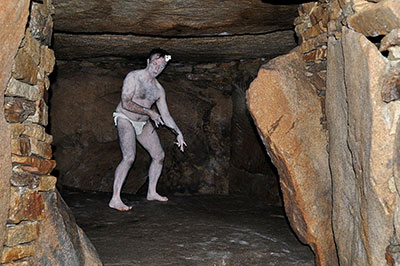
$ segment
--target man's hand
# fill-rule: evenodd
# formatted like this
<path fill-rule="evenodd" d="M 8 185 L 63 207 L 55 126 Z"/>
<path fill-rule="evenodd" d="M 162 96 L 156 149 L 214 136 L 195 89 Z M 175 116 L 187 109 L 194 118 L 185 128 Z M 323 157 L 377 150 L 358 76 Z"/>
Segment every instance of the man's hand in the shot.
<path fill-rule="evenodd" d="M 177 137 L 177 142 L 175 142 L 175 143 L 181 151 L 182 152 L 184 152 L 184 146 L 188 146 L 187 145 L 185 142 L 182 134 L 179 134 Z"/>
<path fill-rule="evenodd" d="M 160 125 L 164 125 L 164 121 L 163 121 L 161 116 L 156 112 L 152 110 L 148 110 L 150 111 L 148 115 L 150 116 L 150 117 L 154 122 L 156 127 L 158 127 Z"/>

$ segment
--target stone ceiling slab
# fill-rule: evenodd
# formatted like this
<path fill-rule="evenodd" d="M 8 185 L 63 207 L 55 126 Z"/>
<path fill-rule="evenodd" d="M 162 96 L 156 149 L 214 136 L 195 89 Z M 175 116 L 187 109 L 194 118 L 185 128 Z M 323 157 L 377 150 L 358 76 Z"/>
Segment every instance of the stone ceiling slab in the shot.
<path fill-rule="evenodd" d="M 76 0 L 54 0 L 55 11 L 54 22 L 54 47 L 57 59 L 66 60 L 84 60 L 96 58 L 113 58 L 144 59 L 152 48 L 161 47 L 173 54 L 175 60 L 201 62 L 223 61 L 256 58 L 270 58 L 286 53 L 296 46 L 293 28 L 293 21 L 297 13 L 297 4 L 277 4 L 256 0 L 234 0 L 228 1 L 214 0 L 196 1 L 192 0 L 182 1 L 163 0 L 131 1 L 96 0 L 92 1 Z"/>
<path fill-rule="evenodd" d="M 54 28 L 56 32 L 93 33 L 123 33 L 156 36 L 193 36 L 227 34 L 260 33 L 288 29 L 292 27 L 293 20 L 297 13 L 297 5 L 277 5 L 265 3 L 259 0 L 232 0 L 228 1 L 214 0 L 206 0 L 202 1 L 190 0 L 181 1 L 165 0 L 132 1 L 98 0 L 88 1 L 82 0 L 53 0 L 56 12 L 54 19 Z"/>
<path fill-rule="evenodd" d="M 215 37 L 191 38 L 161 38 L 126 35 L 84 35 L 64 34 L 56 33 L 54 36 L 57 59 L 62 60 L 80 60 L 103 57 L 114 57 L 144 60 L 152 48 L 161 47 L 170 52 L 173 56 L 173 61 L 184 61 L 203 62 L 233 60 L 249 58 L 273 58 L 290 50 L 296 46 L 294 39 L 293 32 L 289 30 L 262 35 Z"/>

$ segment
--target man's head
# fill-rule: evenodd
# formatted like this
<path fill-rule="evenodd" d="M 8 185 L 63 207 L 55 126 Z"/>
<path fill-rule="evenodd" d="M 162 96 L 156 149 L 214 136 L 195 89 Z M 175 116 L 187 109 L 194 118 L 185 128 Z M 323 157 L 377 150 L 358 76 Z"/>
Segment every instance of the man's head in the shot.
<path fill-rule="evenodd" d="M 168 53 L 168 52 L 160 48 L 152 49 L 147 60 L 147 68 L 151 76 L 155 77 L 159 75 L 164 69 L 167 63 L 171 58 L 171 57 Z"/>

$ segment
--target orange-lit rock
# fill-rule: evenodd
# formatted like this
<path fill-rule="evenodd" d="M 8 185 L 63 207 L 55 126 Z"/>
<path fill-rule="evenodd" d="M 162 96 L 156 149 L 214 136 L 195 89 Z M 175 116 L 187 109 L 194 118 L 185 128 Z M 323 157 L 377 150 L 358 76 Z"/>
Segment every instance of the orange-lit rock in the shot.
<path fill-rule="evenodd" d="M 21 245 L 14 247 L 5 247 L 2 254 L 1 253 L 1 258 L 0 262 L 3 264 L 4 263 L 9 263 L 23 258 L 28 257 L 33 255 L 35 251 L 35 247 L 34 244 L 23 244 L 25 245 Z"/>
<path fill-rule="evenodd" d="M 17 1 L 9 0 L 2 0 L 0 3 L 0 24 L 2 28 L 0 32 L 0 45 L 1 49 L 0 58 L 0 95 L 4 95 L 5 88 L 10 77 L 10 73 L 15 55 L 20 42 L 23 37 L 25 26 L 27 22 L 30 1 L 26 0 Z M 6 220 L 9 206 L 9 183 L 12 171 L 11 161 L 9 157 L 10 153 L 10 138 L 9 140 L 10 131 L 3 114 L 3 112 L 0 112 L 0 131 L 2 134 L 0 140 L 0 155 L 2 159 L 0 161 L 0 173 L 2 177 L 0 180 L 0 254 L 3 246 Z M 4 96 L 0 96 L 0 110 L 4 110 Z"/>
<path fill-rule="evenodd" d="M 272 60 L 260 68 L 258 75 L 251 85 L 247 95 L 249 109 L 252 115 L 269 154 L 280 175 L 281 188 L 283 193 L 285 209 L 291 225 L 301 241 L 310 245 L 316 256 L 317 265 L 337 265 L 337 260 L 335 246 L 333 241 L 331 221 L 331 179 L 328 165 L 327 140 L 326 132 L 323 128 L 320 121 L 323 116 L 319 98 L 311 84 L 313 77 L 305 74 L 305 64 L 299 52 L 294 51 L 289 54 Z"/>
<path fill-rule="evenodd" d="M 39 220 L 43 217 L 44 207 L 44 203 L 42 195 L 36 191 L 31 189 L 25 188 L 12 187 L 11 189 L 10 208 L 9 213 L 8 222 L 16 224 L 23 220 L 30 220 L 35 221 Z"/>
<path fill-rule="evenodd" d="M 83 231 L 77 226 L 74 218 L 70 210 L 56 190 L 44 194 L 45 209 L 44 216 L 41 222 L 41 233 L 36 241 L 36 247 L 33 259 L 37 265 L 72 265 L 95 266 L 101 266 L 102 264 L 94 247 Z"/>
<path fill-rule="evenodd" d="M 37 64 L 34 60 L 34 58 L 23 49 L 20 49 L 17 54 L 13 68 L 13 77 L 18 80 L 31 84 L 36 84 L 38 71 Z"/>
<path fill-rule="evenodd" d="M 54 190 L 56 187 L 57 179 L 55 176 L 47 175 L 43 175 L 41 176 L 40 177 L 40 182 L 38 188 L 37 186 L 37 190 L 41 191 L 45 191 Z"/>
<path fill-rule="evenodd" d="M 29 101 L 19 98 L 10 97 L 6 97 L 5 100 L 5 106 L 4 110 L 7 122 L 13 123 L 22 122 L 26 120 L 28 116 L 33 115 L 35 112 L 35 105 L 33 102 Z"/>
<path fill-rule="evenodd" d="M 372 3 L 368 1 L 361 1 L 362 5 L 360 9 L 356 10 L 355 14 L 347 18 L 349 26 L 356 31 L 363 34 L 367 36 L 373 36 L 384 35 L 388 33 L 392 30 L 400 27 L 400 1 L 396 0 L 387 0 L 377 3 Z"/>
<path fill-rule="evenodd" d="M 37 157 L 29 157 L 12 155 L 12 162 L 15 163 L 32 167 L 30 172 L 42 174 L 48 174 L 55 168 L 56 164 L 55 160 L 50 160 L 44 159 Z"/>
<path fill-rule="evenodd" d="M 9 247 L 15 246 L 19 244 L 22 244 L 27 243 L 34 240 L 38 237 L 39 233 L 39 223 L 35 221 L 36 222 L 28 221 L 22 221 L 22 222 L 16 225 L 11 225 L 7 227 L 7 233 L 5 245 Z"/>
<path fill-rule="evenodd" d="M 378 50 L 376 46 L 364 36 L 347 28 L 343 28 L 343 40 L 330 39 L 328 51 L 327 93 L 326 97 L 329 138 L 330 167 L 332 173 L 333 195 L 333 208 L 332 217 L 335 241 L 341 265 L 386 265 L 385 253 L 390 244 L 399 245 L 398 226 L 398 220 L 394 216 L 399 213 L 399 197 L 397 189 L 400 177 L 395 174 L 398 167 L 398 145 L 400 101 L 393 101 L 386 103 L 382 97 L 382 92 L 386 86 L 394 86 L 388 83 L 392 74 L 400 69 L 400 64 L 391 64 Z"/>

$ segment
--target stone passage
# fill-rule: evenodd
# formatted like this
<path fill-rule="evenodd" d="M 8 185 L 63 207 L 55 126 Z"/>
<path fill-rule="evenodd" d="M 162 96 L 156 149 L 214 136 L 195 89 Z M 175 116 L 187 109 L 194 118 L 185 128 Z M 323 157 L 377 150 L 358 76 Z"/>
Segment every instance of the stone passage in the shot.
<path fill-rule="evenodd" d="M 189 194 L 197 193 L 206 194 L 226 194 L 230 193 L 250 195 L 269 204 L 280 204 L 278 179 L 269 158 L 263 148 L 245 104 L 245 92 L 263 61 L 259 59 L 239 62 L 235 61 L 227 63 L 170 63 L 159 79 L 166 91 L 169 110 L 185 137 L 188 147 L 183 154 L 173 144 L 175 137 L 166 127 L 157 128 L 166 156 L 163 170 L 158 186 L 159 190 L 169 193 L 177 192 Z M 112 190 L 115 169 L 121 159 L 118 135 L 112 119 L 112 114 L 120 100 L 122 82 L 127 72 L 144 66 L 125 61 L 117 62 L 58 61 L 58 70 L 55 83 L 52 88 L 52 113 L 50 121 L 56 149 L 54 155 L 57 162 L 59 185 L 72 188 L 108 192 Z M 123 188 L 125 193 L 137 193 L 146 181 L 151 158 L 139 144 L 135 162 Z"/>
<path fill-rule="evenodd" d="M 56 164 L 52 157 L 52 151 L 51 146 L 52 136 L 45 132 L 48 121 L 47 92 L 50 86 L 49 75 L 53 70 L 55 60 L 53 51 L 49 48 L 52 34 L 52 19 L 53 9 L 51 1 L 18 1 L 18 5 L 13 5 L 14 1 L 2 1 L 0 7 L 2 12 L 6 9 L 6 15 L 15 14 L 20 16 L 21 24 L 17 23 L 15 28 L 6 39 L 15 41 L 10 45 L 15 46 L 15 52 L 5 45 L 7 51 L 11 56 L 9 67 L 3 71 L 2 82 L 6 88 L 2 90 L 4 99 L 4 112 L 0 117 L 7 122 L 6 130 L 2 131 L 2 141 L 8 141 L 10 148 L 3 151 L 9 153 L 2 156 L 2 162 L 9 162 L 9 172 L 2 172 L 1 199 L 0 249 L 1 253 L 0 265 L 100 265 L 101 263 L 91 243 L 81 229 L 77 226 L 71 213 L 55 189 L 57 178 L 51 174 Z M 10 158 L 10 161 L 3 158 Z"/>

